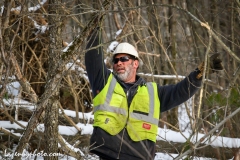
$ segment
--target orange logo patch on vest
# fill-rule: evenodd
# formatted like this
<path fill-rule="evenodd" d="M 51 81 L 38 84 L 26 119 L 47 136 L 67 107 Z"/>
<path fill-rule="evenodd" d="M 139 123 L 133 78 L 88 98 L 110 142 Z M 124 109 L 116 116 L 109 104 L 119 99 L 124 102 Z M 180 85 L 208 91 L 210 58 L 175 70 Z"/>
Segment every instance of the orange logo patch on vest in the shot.
<path fill-rule="evenodd" d="M 143 123 L 142 128 L 149 130 L 151 129 L 151 125 L 146 123 Z"/>

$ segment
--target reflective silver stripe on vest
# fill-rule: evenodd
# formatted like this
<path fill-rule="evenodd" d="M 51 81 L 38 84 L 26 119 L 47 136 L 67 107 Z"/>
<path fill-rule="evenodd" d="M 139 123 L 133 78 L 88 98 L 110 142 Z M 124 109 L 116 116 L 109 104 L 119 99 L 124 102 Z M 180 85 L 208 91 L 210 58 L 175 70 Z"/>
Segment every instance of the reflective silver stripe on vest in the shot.
<path fill-rule="evenodd" d="M 94 112 L 98 111 L 99 110 L 111 112 L 120 114 L 125 115 L 127 115 L 126 112 L 127 111 L 122 108 L 111 106 L 107 104 L 104 104 L 94 107 Z"/>
<path fill-rule="evenodd" d="M 114 90 L 115 87 L 117 83 L 116 79 L 113 77 L 112 78 L 112 79 L 110 83 L 106 97 L 105 104 L 108 104 L 109 105 L 112 98 L 112 97 Z"/>
<path fill-rule="evenodd" d="M 108 91 L 106 96 L 106 100 L 105 100 L 104 104 L 100 105 L 94 107 L 94 112 L 95 112 L 99 110 L 111 112 L 118 113 L 118 114 L 127 115 L 126 110 L 125 110 L 122 108 L 111 106 L 110 105 L 110 101 L 111 101 L 115 86 L 116 86 L 117 82 L 115 78 L 113 77 L 110 83 Z"/>
<path fill-rule="evenodd" d="M 146 83 L 148 90 L 150 103 L 149 105 L 150 109 L 149 110 L 149 114 L 147 115 L 145 115 L 137 113 L 131 113 L 131 116 L 134 118 L 144 121 L 157 125 L 158 125 L 159 119 L 157 119 L 153 117 L 154 113 L 154 103 L 155 105 L 154 93 L 153 84 L 151 83 Z"/>

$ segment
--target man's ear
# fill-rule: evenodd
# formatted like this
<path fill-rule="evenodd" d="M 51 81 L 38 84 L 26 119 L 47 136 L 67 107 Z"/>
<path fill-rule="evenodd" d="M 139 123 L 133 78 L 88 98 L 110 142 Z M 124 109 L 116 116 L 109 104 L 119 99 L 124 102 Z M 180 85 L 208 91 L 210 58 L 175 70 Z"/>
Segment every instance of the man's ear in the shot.
<path fill-rule="evenodd" d="M 138 60 L 134 60 L 134 67 L 137 68 L 139 67 L 139 61 Z"/>

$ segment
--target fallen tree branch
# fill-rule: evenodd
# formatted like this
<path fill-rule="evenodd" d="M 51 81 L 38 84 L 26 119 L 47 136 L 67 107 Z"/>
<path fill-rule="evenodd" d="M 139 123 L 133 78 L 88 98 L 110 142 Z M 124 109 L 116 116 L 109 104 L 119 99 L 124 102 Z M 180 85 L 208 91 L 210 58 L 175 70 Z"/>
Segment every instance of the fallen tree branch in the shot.
<path fill-rule="evenodd" d="M 182 154 L 178 156 L 175 160 L 179 160 L 183 157 L 192 153 L 203 141 L 217 130 L 223 125 L 231 118 L 236 115 L 236 114 L 240 112 L 240 107 L 237 109 L 223 120 L 219 123 L 211 130 L 198 141 L 194 144 L 193 144 L 192 148 L 191 148 Z"/>
<path fill-rule="evenodd" d="M 72 119 L 67 116 L 64 112 L 64 110 L 61 105 L 60 103 L 59 106 L 61 110 L 61 114 L 63 114 L 64 118 L 72 125 L 80 132 L 81 132 L 81 129 L 74 123 Z"/>
<path fill-rule="evenodd" d="M 81 159 L 82 155 L 83 157 L 84 155 L 80 150 L 80 149 L 75 148 L 67 143 L 65 139 L 58 133 L 58 141 L 61 146 L 61 149 L 67 154 L 77 159 Z"/>
<path fill-rule="evenodd" d="M 15 123 L 21 127 L 24 128 L 26 127 L 17 121 L 8 113 L 7 108 L 8 107 L 4 106 L 6 105 L 1 102 L 4 107 L 5 111 L 3 113 L 8 117 L 10 121 Z"/>
<path fill-rule="evenodd" d="M 17 135 L 6 129 L 2 127 L 0 127 L 0 132 L 2 132 L 6 135 L 9 135 L 15 139 L 17 139 L 17 140 L 21 137 Z M 9 121 L 9 123 L 10 123 L 10 122 Z"/>

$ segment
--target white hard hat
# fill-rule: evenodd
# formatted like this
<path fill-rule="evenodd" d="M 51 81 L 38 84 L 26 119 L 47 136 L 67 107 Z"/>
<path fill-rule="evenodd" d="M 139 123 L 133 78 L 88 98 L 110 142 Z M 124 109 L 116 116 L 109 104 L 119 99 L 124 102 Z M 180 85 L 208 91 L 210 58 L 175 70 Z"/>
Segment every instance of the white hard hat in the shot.
<path fill-rule="evenodd" d="M 113 53 L 113 58 L 116 54 L 123 53 L 128 54 L 133 56 L 137 58 L 139 61 L 139 66 L 142 66 L 143 65 L 143 61 L 139 58 L 139 55 L 135 47 L 132 45 L 126 42 L 122 42 L 124 43 L 119 43 Z"/>

